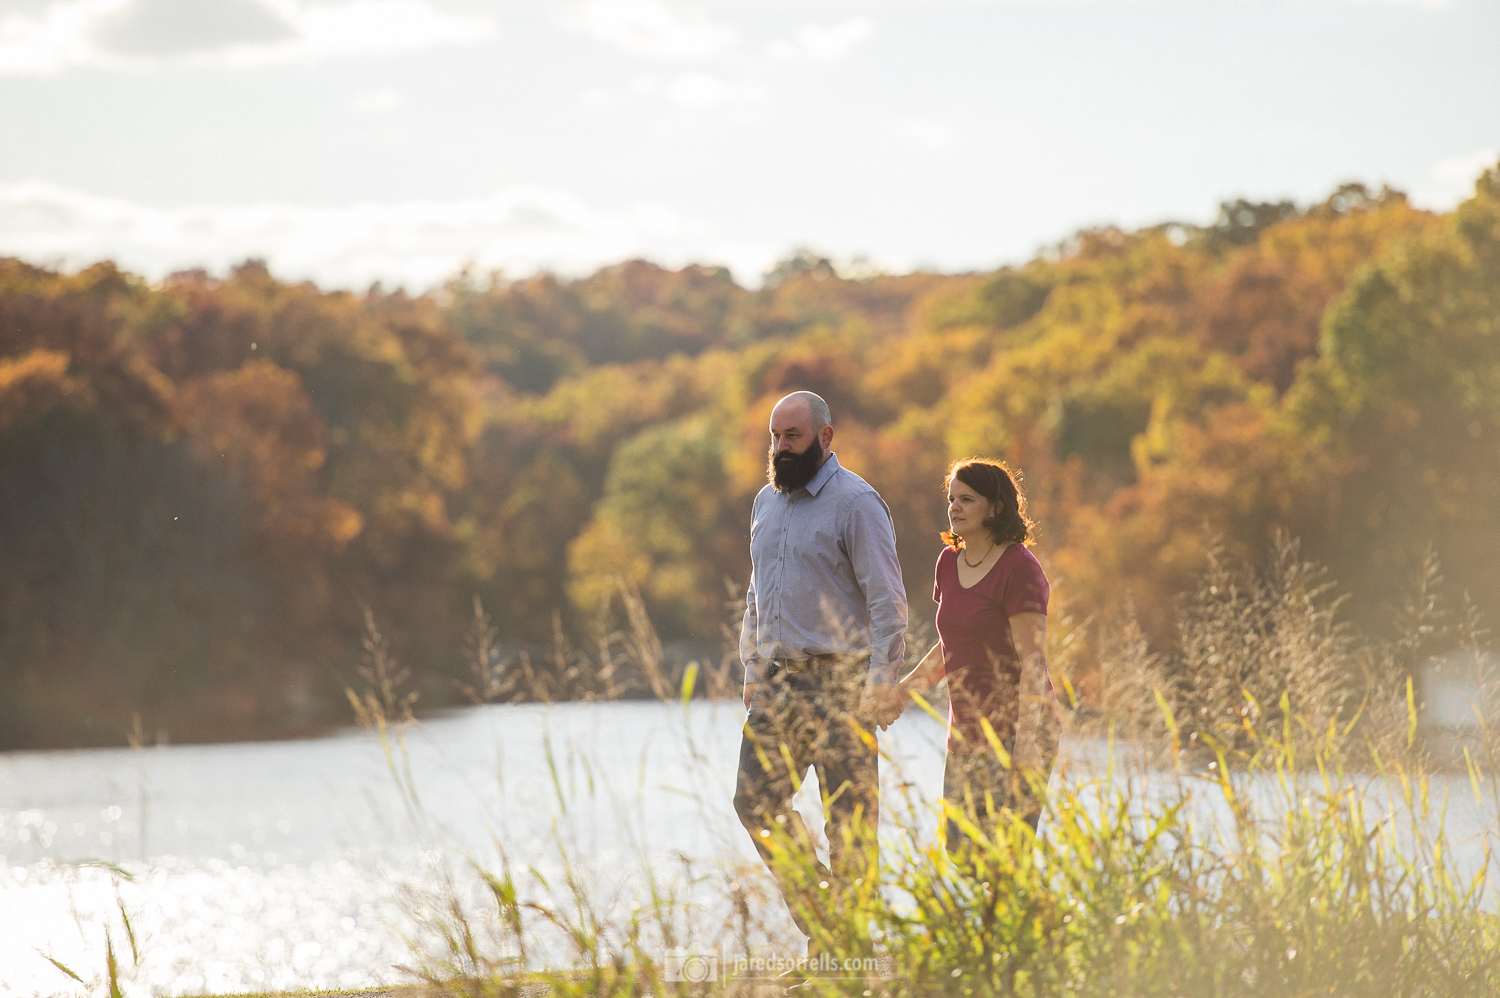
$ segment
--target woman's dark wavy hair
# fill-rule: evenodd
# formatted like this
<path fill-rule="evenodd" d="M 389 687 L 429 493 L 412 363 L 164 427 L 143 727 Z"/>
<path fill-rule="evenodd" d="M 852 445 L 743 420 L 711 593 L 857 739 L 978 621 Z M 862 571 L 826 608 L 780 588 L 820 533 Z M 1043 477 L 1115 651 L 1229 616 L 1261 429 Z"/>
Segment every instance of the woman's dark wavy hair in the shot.
<path fill-rule="evenodd" d="M 1002 461 L 977 457 L 954 461 L 944 481 L 945 492 L 956 479 L 987 500 L 999 505 L 997 512 L 983 521 L 982 526 L 989 530 L 996 543 L 1012 542 L 1026 544 L 1032 540 L 1034 525 L 1026 513 L 1026 499 L 1019 487 L 1020 473 L 1011 471 Z M 941 536 L 944 542 L 957 551 L 964 545 L 962 537 L 946 530 Z"/>

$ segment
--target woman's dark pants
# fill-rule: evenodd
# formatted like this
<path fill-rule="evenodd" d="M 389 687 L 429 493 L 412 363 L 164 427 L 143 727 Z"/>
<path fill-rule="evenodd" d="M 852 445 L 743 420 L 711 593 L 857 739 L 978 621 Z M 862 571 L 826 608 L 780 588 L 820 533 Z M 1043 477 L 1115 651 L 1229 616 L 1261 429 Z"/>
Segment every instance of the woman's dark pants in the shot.
<path fill-rule="evenodd" d="M 964 754 L 950 751 L 945 758 L 943 794 L 946 803 L 963 811 L 968 819 L 987 831 L 995 826 L 1006 812 L 1024 818 L 1034 831 L 1038 828 L 1044 801 L 1027 780 L 1003 764 L 995 753 L 988 751 Z M 1032 775 L 1043 782 L 1049 777 L 1058 749 L 1058 735 L 1054 725 L 1044 724 L 1039 739 L 1042 758 L 1041 771 Z M 961 826 L 950 817 L 944 822 L 944 845 L 951 857 L 972 845 Z M 1013 738 L 1009 748 L 1015 749 Z"/>

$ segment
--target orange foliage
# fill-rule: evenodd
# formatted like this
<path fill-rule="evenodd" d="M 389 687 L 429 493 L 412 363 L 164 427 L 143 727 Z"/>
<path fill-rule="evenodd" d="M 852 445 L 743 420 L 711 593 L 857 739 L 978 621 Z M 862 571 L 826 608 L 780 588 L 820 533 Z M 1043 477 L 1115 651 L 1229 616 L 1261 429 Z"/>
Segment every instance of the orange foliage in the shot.
<path fill-rule="evenodd" d="M 68 375 L 69 359 L 68 354 L 39 348 L 13 359 L 0 358 L 0 433 L 4 433 L 21 424 L 42 417 L 63 403 L 85 409 L 94 402 L 88 385 Z"/>
<path fill-rule="evenodd" d="M 252 361 L 233 371 L 204 375 L 185 384 L 178 396 L 182 423 L 205 464 L 220 458 L 229 475 L 246 483 L 256 498 L 261 530 L 268 539 L 323 550 L 341 550 L 363 528 L 362 516 L 348 504 L 318 493 L 317 474 L 326 461 L 323 422 L 303 391 L 299 376 L 264 361 Z"/>
<path fill-rule="evenodd" d="M 189 271 L 151 287 L 105 263 L 71 275 L 0 260 L 0 696 L 33 688 L 36 702 L 67 703 L 75 686 L 39 684 L 26 663 L 57 660 L 67 678 L 117 671 L 120 711 L 172 700 L 164 675 L 189 676 L 202 692 L 180 697 L 236 717 L 286 717 L 288 679 L 352 650 L 358 600 L 371 602 L 435 700 L 447 686 L 476 593 L 514 646 L 551 639 L 553 610 L 578 630 L 620 577 L 641 591 L 666 637 L 715 653 L 726 579 L 744 585 L 750 500 L 763 484 L 769 410 L 781 393 L 810 388 L 831 402 L 840 461 L 875 484 L 891 507 L 914 620 L 931 613 L 930 572 L 943 526 L 942 472 L 954 457 L 993 454 L 1021 470 L 1059 603 L 1079 615 L 1108 615 L 1128 594 L 1159 636 L 1212 537 L 1252 558 L 1274 528 L 1289 530 L 1356 595 L 1350 607 L 1375 623 L 1428 542 L 1446 559 L 1451 580 L 1492 610 L 1500 605 L 1500 178 L 1492 170 L 1453 214 L 1418 212 L 1398 193 L 1345 186 L 1319 206 L 1226 204 L 1215 225 L 1088 230 L 1020 266 L 970 275 L 847 275 L 809 252 L 782 263 L 759 291 L 738 287 L 721 268 L 623 263 L 579 280 L 459 276 L 434 295 L 332 293 L 279 281 L 254 261 L 220 279 Z M 92 629 L 70 625 L 68 606 L 97 606 Z"/>

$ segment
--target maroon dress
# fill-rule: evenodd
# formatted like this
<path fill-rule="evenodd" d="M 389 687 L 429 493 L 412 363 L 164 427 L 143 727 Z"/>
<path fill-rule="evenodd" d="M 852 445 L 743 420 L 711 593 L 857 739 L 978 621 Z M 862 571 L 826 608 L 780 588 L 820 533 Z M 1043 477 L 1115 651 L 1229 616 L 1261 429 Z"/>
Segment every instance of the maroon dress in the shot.
<path fill-rule="evenodd" d="M 986 744 L 979 719 L 988 718 L 998 738 L 1008 748 L 1013 742 L 1019 706 L 1020 659 L 1012 638 L 1008 619 L 1018 613 L 1047 613 L 1050 585 L 1038 561 L 1024 545 L 1012 542 L 982 579 L 967 589 L 958 582 L 958 552 L 946 547 L 938 557 L 935 572 L 934 599 L 938 604 L 936 623 L 950 695 L 950 722 L 949 751 L 971 751 Z"/>

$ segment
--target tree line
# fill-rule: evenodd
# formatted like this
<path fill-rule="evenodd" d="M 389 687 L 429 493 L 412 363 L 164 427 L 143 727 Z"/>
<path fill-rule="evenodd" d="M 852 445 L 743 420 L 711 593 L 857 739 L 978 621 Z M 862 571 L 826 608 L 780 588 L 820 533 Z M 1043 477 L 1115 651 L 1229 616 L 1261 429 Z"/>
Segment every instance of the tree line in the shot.
<path fill-rule="evenodd" d="M 75 273 L 0 260 L 0 746 L 118 742 L 128 730 L 190 739 L 275 735 L 342 720 L 340 682 L 355 668 L 367 607 L 430 705 L 452 701 L 468 667 L 461 652 L 480 598 L 502 656 L 533 649 L 527 668 L 555 668 L 537 648 L 597 640 L 619 593 L 636 594 L 665 642 L 715 655 L 748 575 L 748 509 L 764 478 L 768 408 L 787 390 L 813 389 L 831 403 L 840 461 L 873 482 L 891 506 L 915 621 L 931 620 L 931 570 L 945 522 L 941 474 L 954 457 L 995 454 L 1022 470 L 1061 615 L 1106 622 L 1129 606 L 1150 635 L 1165 636 L 1211 550 L 1254 562 L 1276 529 L 1293 536 L 1352 593 L 1346 613 L 1377 630 L 1432 550 L 1442 558 L 1449 585 L 1484 608 L 1500 602 L 1500 177 L 1493 169 L 1454 212 L 1419 211 L 1398 192 L 1346 185 L 1318 205 L 1226 203 L 1215 224 L 1089 229 L 1021 264 L 986 273 L 846 274 L 813 252 L 797 253 L 748 290 L 721 268 L 627 262 L 579 279 L 461 274 L 433 293 L 328 291 L 278 280 L 256 261 L 220 277 L 185 271 L 154 285 L 105 262 Z"/>

